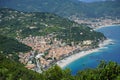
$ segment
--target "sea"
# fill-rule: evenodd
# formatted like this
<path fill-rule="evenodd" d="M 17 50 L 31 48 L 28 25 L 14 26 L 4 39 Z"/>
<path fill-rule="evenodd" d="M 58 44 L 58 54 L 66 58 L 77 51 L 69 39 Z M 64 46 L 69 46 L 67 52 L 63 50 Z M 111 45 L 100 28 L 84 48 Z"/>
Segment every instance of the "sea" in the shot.
<path fill-rule="evenodd" d="M 101 48 L 101 50 L 100 48 L 98 52 L 95 52 L 81 58 L 74 61 L 65 67 L 64 69 L 67 68 L 71 69 L 72 76 L 73 75 L 75 75 L 79 70 L 83 70 L 89 68 L 96 68 L 100 62 L 101 60 L 105 60 L 106 62 L 113 61 L 118 63 L 119 65 L 120 63 L 120 25 L 115 25 L 117 26 L 109 26 L 101 28 L 96 31 L 101 32 L 109 39 L 112 39 L 113 40 L 112 44 L 107 45 Z"/>

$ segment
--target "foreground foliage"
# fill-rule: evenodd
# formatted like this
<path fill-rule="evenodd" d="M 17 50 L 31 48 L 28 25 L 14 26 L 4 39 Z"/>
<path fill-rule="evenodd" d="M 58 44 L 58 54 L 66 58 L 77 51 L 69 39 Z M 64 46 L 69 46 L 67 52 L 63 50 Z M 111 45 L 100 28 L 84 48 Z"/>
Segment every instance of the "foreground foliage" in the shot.
<path fill-rule="evenodd" d="M 23 67 L 23 65 L 19 63 L 15 63 L 17 62 L 10 60 L 12 59 L 7 58 L 2 54 L 0 52 L 0 80 L 120 80 L 120 65 L 114 62 L 111 62 L 107 63 L 103 61 L 101 61 L 101 63 L 97 68 L 93 69 L 88 69 L 80 71 L 74 76 L 72 75 L 70 70 L 68 69 L 63 70 L 59 67 L 58 66 L 54 66 L 49 69 L 46 71 L 45 71 L 41 74 L 35 72 L 27 69 Z"/>
<path fill-rule="evenodd" d="M 0 80 L 40 80 L 38 79 L 43 80 L 45 80 L 41 78 L 43 77 L 39 74 L 33 71 L 31 71 L 23 67 L 23 65 L 19 63 L 17 63 L 14 61 L 7 58 L 1 54 L 0 55 Z"/>

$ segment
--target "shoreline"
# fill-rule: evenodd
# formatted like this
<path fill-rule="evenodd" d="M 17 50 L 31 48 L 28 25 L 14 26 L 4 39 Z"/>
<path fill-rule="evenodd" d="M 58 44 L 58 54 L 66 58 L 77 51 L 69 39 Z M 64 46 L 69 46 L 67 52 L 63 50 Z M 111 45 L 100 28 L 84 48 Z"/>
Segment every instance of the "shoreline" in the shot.
<path fill-rule="evenodd" d="M 101 28 L 110 27 L 116 26 L 120 26 L 120 24 L 115 24 L 111 25 L 102 25 L 92 29 L 97 30 Z"/>
<path fill-rule="evenodd" d="M 83 57 L 98 51 L 105 46 L 110 44 L 112 44 L 110 43 L 114 41 L 110 39 L 106 39 L 108 40 L 105 40 L 98 45 L 100 47 L 97 48 L 85 51 L 80 51 L 82 52 L 77 53 L 65 58 L 64 59 L 57 62 L 56 64 L 62 68 L 63 68 L 68 65 L 74 61 L 79 59 Z M 106 25 L 100 26 L 94 29 L 95 30 L 97 30 L 101 28 L 107 27 L 120 25 L 120 24 L 116 24 L 118 25 Z"/>
<path fill-rule="evenodd" d="M 56 64 L 62 68 L 63 68 L 76 60 L 77 60 L 83 57 L 98 51 L 105 46 L 110 44 L 114 41 L 110 39 L 106 39 L 108 40 L 105 40 L 101 43 L 100 43 L 98 48 L 93 49 L 85 51 L 82 51 L 78 53 L 72 55 L 68 57 L 63 59 L 63 60 L 58 61 Z"/>
<path fill-rule="evenodd" d="M 56 64 L 62 68 L 63 68 L 76 60 L 77 60 L 83 57 L 91 54 L 98 51 L 106 46 L 110 44 L 113 44 L 113 40 L 109 39 L 105 40 L 98 45 L 100 47 L 86 51 L 82 51 L 78 53 L 72 55 L 63 59 L 63 60 L 58 61 Z M 120 24 L 114 24 L 112 25 L 103 25 L 95 28 L 94 30 L 97 30 L 101 28 L 113 26 L 119 26 Z"/>

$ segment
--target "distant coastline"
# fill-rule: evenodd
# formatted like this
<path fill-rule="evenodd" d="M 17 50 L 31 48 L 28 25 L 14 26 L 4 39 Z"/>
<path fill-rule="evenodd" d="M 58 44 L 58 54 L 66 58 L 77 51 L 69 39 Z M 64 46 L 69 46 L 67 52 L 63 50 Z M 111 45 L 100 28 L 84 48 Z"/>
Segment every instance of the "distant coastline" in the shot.
<path fill-rule="evenodd" d="M 76 60 L 85 56 L 93 53 L 98 51 L 105 46 L 110 44 L 114 42 L 112 41 L 114 40 L 109 39 L 105 40 L 99 44 L 99 47 L 97 48 L 85 51 L 82 51 L 78 53 L 72 55 L 61 60 L 56 63 L 56 64 L 62 68 L 63 68 L 70 64 L 70 63 L 75 61 Z M 118 26 L 116 25 L 106 25 L 104 26 L 100 26 L 94 29 L 95 30 L 97 30 L 104 27 L 114 26 Z M 118 25 L 120 25 L 119 23 Z"/>
<path fill-rule="evenodd" d="M 97 30 L 101 28 L 113 26 L 120 26 L 120 24 L 114 24 L 112 25 L 104 25 L 96 27 L 94 30 Z"/>

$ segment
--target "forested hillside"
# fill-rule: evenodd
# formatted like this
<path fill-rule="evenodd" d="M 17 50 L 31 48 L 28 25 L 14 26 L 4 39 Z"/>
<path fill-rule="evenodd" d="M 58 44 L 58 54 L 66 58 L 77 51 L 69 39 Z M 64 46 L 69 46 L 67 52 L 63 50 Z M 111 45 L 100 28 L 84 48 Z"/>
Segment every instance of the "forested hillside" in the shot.
<path fill-rule="evenodd" d="M 0 35 L 0 51 L 2 51 L 4 53 L 12 53 L 10 54 L 20 52 L 26 52 L 31 50 L 31 48 L 27 46 L 26 45 L 19 42 L 15 39 L 7 37 Z"/>
<path fill-rule="evenodd" d="M 85 40 L 91 40 L 95 43 L 97 43 L 101 40 L 104 40 L 105 38 L 105 37 L 102 33 L 94 31 L 93 29 L 88 27 L 84 25 L 80 25 L 74 22 L 67 19 L 62 18 L 56 15 L 48 13 L 35 13 L 37 12 L 31 13 L 27 13 L 14 10 L 13 10 L 6 8 L 1 8 L 0 10 L 1 20 L 0 29 L 1 35 L 3 35 L 15 38 L 24 38 L 30 36 L 30 35 L 35 36 L 46 36 L 48 34 L 54 34 L 54 38 L 58 38 L 59 40 L 61 39 L 66 42 L 71 43 L 72 41 L 78 43 Z M 78 36 L 75 36 L 76 35 Z"/>

